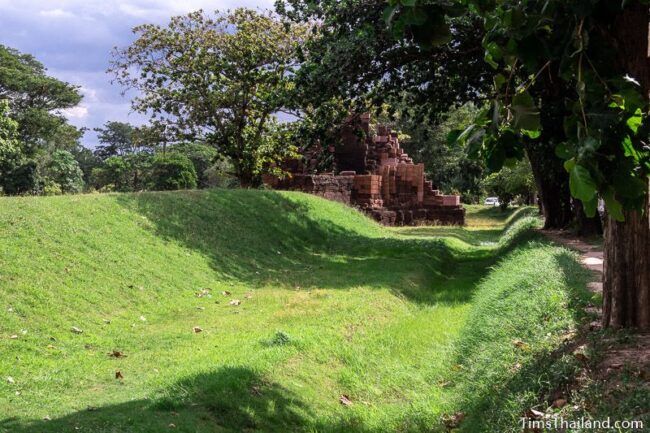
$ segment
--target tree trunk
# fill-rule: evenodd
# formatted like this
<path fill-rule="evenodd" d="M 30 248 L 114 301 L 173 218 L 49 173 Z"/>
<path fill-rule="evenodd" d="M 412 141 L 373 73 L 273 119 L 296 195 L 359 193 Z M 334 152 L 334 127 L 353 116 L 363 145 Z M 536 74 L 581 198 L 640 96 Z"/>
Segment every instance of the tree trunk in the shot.
<path fill-rule="evenodd" d="M 585 214 L 583 205 L 581 201 L 577 199 L 573 201 L 574 207 L 574 211 L 576 220 L 578 235 L 583 237 L 598 236 L 603 235 L 603 229 L 601 220 L 599 215 L 597 214 L 593 217 L 589 217 Z"/>
<path fill-rule="evenodd" d="M 545 221 L 544 229 L 563 228 L 572 222 L 573 214 L 569 189 L 569 180 L 567 172 L 562 165 L 562 161 L 557 158 L 554 153 L 554 147 L 546 143 L 529 143 L 526 148 L 539 194 L 539 201 Z"/>
<path fill-rule="evenodd" d="M 649 204 L 650 200 L 647 196 L 643 212 L 625 211 L 625 222 L 617 222 L 609 217 L 605 232 L 605 247 L 603 283 L 603 324 L 612 328 L 631 327 L 650 331 L 650 211 Z M 616 21 L 614 28 L 615 38 L 622 68 L 639 81 L 647 98 L 650 90 L 650 63 L 648 57 L 648 31 L 649 19 L 648 6 L 637 2 L 625 8 Z"/>
<path fill-rule="evenodd" d="M 616 222 L 610 218 L 607 225 L 605 235 L 605 256 L 603 280 L 603 325 L 616 328 L 625 327 L 632 327 L 650 331 L 650 210 L 646 201 L 645 214 L 635 211 L 625 212 L 625 222 Z"/>

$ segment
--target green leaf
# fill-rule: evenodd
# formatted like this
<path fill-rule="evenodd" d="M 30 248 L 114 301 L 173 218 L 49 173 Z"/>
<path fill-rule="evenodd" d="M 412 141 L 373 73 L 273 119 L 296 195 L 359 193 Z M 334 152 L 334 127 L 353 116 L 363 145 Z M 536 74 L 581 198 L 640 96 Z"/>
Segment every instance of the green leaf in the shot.
<path fill-rule="evenodd" d="M 521 130 L 520 132 L 531 139 L 536 139 L 540 137 L 541 135 L 541 130 Z"/>
<path fill-rule="evenodd" d="M 567 172 L 571 172 L 571 170 L 576 166 L 575 157 L 564 162 L 563 166 Z"/>
<path fill-rule="evenodd" d="M 595 216 L 596 216 L 597 208 L 598 204 L 598 200 L 597 196 L 595 196 L 590 200 L 586 201 L 582 201 L 584 209 L 586 216 L 591 218 Z"/>
<path fill-rule="evenodd" d="M 541 124 L 540 113 L 534 102 L 532 96 L 527 92 L 524 92 L 514 95 L 511 108 L 514 114 L 514 128 L 532 131 L 536 131 L 541 129 Z"/>
<path fill-rule="evenodd" d="M 476 124 L 470 124 L 465 130 L 460 133 L 456 139 L 459 141 L 464 142 L 475 128 L 476 128 Z"/>
<path fill-rule="evenodd" d="M 577 164 L 570 170 L 570 189 L 572 196 L 586 202 L 590 201 L 596 196 L 597 186 L 588 170 L 582 166 Z"/>
<path fill-rule="evenodd" d="M 450 131 L 447 136 L 447 143 L 449 146 L 453 146 L 457 144 L 459 140 L 459 138 L 463 132 L 463 131 L 459 129 L 455 129 L 455 130 Z"/>
<path fill-rule="evenodd" d="M 383 14 L 383 18 L 386 24 L 390 25 L 394 17 L 396 12 L 398 9 L 398 5 L 394 5 L 392 6 L 387 6 L 384 10 Z"/>
<path fill-rule="evenodd" d="M 566 143 L 562 143 L 558 145 L 557 145 L 555 149 L 555 154 L 560 158 L 566 160 L 572 157 L 572 153 Z"/>
<path fill-rule="evenodd" d="M 495 172 L 501 169 L 506 159 L 504 148 L 500 146 L 495 146 L 491 150 L 487 156 L 486 164 L 490 171 Z"/>
<path fill-rule="evenodd" d="M 506 82 L 507 80 L 504 75 L 500 74 L 496 74 L 493 79 L 495 88 L 498 92 Z"/>
<path fill-rule="evenodd" d="M 635 112 L 635 114 L 629 118 L 628 118 L 626 122 L 627 126 L 631 129 L 634 134 L 636 134 L 639 128 L 643 121 L 642 111 L 639 107 Z"/>
<path fill-rule="evenodd" d="M 622 143 L 624 151 L 624 155 L 630 157 L 631 157 L 636 161 L 640 160 L 640 155 L 634 147 L 634 145 L 630 137 L 626 136 L 623 141 Z"/>
<path fill-rule="evenodd" d="M 614 189 L 610 186 L 603 194 L 603 199 L 605 203 L 606 208 L 609 215 L 611 217 L 617 221 L 622 222 L 625 220 L 622 205 L 615 197 Z"/>

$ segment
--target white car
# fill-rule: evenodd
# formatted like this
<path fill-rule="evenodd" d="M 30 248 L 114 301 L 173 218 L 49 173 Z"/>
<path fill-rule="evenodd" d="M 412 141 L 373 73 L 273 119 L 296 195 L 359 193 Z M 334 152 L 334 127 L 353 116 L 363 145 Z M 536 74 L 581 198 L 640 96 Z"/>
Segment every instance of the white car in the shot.
<path fill-rule="evenodd" d="M 500 203 L 498 198 L 496 197 L 489 197 L 485 199 L 484 204 L 484 205 L 493 206 L 500 206 Z"/>

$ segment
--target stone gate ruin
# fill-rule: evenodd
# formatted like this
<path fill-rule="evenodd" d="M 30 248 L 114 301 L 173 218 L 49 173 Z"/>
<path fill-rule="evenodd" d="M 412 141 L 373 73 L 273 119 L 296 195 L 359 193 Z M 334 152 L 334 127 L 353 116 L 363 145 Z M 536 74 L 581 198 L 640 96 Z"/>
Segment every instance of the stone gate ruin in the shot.
<path fill-rule="evenodd" d="M 376 134 L 370 134 L 370 115 L 364 114 L 354 121 L 350 121 L 343 127 L 341 147 L 329 149 L 334 158 L 334 173 L 313 173 L 316 162 L 314 155 L 304 154 L 306 162 L 287 167 L 290 175 L 283 179 L 266 177 L 265 183 L 277 189 L 302 191 L 357 207 L 384 225 L 414 225 L 425 222 L 449 225 L 464 225 L 465 212 L 458 195 L 444 195 L 432 188 L 432 183 L 425 178 L 423 164 L 414 164 L 412 160 L 400 147 L 397 133 L 384 126 L 378 126 Z"/>

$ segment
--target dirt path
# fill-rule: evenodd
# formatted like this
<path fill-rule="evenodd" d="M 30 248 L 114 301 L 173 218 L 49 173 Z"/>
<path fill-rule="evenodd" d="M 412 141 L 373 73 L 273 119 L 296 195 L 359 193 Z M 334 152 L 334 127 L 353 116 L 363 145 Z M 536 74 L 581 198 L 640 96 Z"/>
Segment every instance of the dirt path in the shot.
<path fill-rule="evenodd" d="M 626 338 L 608 337 L 604 342 L 606 348 L 598 367 L 594 373 L 601 379 L 617 382 L 616 371 L 620 371 L 623 367 L 644 377 L 646 374 L 650 379 L 650 333 L 638 333 Z M 587 268 L 594 271 L 594 280 L 588 283 L 588 288 L 591 292 L 602 294 L 602 280 L 604 257 L 602 246 L 590 244 L 576 237 L 569 232 L 560 230 L 542 230 L 541 233 L 551 240 L 579 253 L 582 264 Z M 596 330 L 601 328 L 602 309 L 601 305 L 590 305 L 587 310 L 596 315 L 597 320 L 589 325 L 590 330 Z"/>
<path fill-rule="evenodd" d="M 590 244 L 576 237 L 572 233 L 562 230 L 542 230 L 540 232 L 553 241 L 578 252 L 581 256 L 581 261 L 586 268 L 598 273 L 598 278 L 589 284 L 597 283 L 599 288 L 598 292 L 602 292 L 602 284 L 601 279 L 603 271 L 604 257 L 602 246 Z"/>

